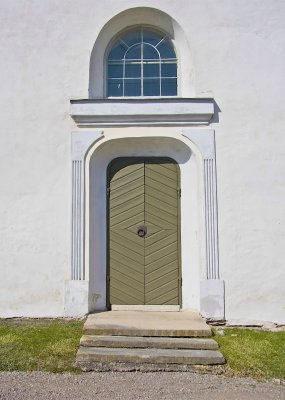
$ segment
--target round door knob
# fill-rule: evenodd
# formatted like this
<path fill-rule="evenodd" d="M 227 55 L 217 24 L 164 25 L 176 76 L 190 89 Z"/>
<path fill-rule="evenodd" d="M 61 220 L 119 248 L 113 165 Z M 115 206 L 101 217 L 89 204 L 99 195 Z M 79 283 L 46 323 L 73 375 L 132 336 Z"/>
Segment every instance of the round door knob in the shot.
<path fill-rule="evenodd" d="M 147 232 L 147 228 L 145 226 L 141 226 L 137 228 L 137 233 L 139 237 L 143 237 L 145 236 Z"/>

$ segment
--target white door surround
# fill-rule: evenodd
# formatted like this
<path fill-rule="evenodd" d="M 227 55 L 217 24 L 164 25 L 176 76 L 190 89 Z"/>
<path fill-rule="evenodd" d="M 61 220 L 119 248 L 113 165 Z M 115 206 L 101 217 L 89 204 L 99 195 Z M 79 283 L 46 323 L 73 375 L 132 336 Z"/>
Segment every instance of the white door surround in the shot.
<path fill-rule="evenodd" d="M 212 101 L 206 100 L 189 99 L 183 102 L 183 112 L 179 113 L 180 104 L 174 100 L 172 109 L 174 111 L 166 121 L 163 115 L 165 108 L 163 104 L 154 109 L 155 119 L 152 112 L 144 113 L 142 109 L 148 101 L 140 102 L 140 112 L 134 116 L 125 114 L 125 109 L 120 116 L 101 110 L 99 120 L 91 101 L 72 104 L 71 115 L 80 126 L 104 126 L 104 112 L 108 113 L 105 119 L 112 128 L 105 128 L 104 132 L 83 129 L 72 133 L 72 263 L 70 280 L 66 281 L 65 315 L 83 315 L 91 311 L 106 309 L 106 244 L 105 231 L 106 220 L 105 216 L 106 170 L 108 163 L 115 157 L 132 155 L 152 155 L 173 157 L 179 164 L 181 169 L 181 183 L 182 187 L 181 204 L 182 270 L 182 309 L 194 309 L 200 311 L 207 318 L 224 319 L 224 282 L 219 277 L 217 207 L 215 149 L 214 130 L 208 127 L 190 126 L 193 124 L 206 125 L 211 117 Z M 118 107 L 117 114 L 121 113 Z"/>

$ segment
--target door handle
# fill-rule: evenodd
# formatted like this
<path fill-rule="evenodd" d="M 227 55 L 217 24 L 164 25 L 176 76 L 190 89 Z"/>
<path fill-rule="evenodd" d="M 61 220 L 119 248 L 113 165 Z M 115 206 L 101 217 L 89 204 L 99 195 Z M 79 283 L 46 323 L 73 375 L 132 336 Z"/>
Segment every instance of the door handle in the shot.
<path fill-rule="evenodd" d="M 145 237 L 147 233 L 147 227 L 145 226 L 139 226 L 137 229 L 137 233 L 139 237 Z"/>

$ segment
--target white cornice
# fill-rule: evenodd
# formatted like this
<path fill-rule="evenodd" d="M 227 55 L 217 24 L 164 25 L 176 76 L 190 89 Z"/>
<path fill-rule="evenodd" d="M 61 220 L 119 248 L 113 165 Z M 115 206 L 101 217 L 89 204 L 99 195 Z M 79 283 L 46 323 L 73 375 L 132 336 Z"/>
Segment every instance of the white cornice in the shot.
<path fill-rule="evenodd" d="M 186 125 L 190 125 L 197 124 L 208 125 L 214 114 L 214 100 L 209 98 L 170 98 L 148 99 L 142 98 L 140 99 L 101 99 L 79 100 L 71 100 L 70 115 L 79 127 L 128 126 L 145 126 Z"/>

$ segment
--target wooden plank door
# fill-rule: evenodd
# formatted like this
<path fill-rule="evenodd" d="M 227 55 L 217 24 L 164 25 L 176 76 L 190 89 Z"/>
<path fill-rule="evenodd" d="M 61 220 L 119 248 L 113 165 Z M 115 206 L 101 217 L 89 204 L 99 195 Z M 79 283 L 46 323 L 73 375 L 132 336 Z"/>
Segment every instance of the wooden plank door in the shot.
<path fill-rule="evenodd" d="M 148 234 L 145 239 L 145 304 L 168 305 L 179 305 L 179 300 L 180 277 L 179 272 L 179 208 L 179 174 L 178 165 L 172 161 L 166 160 L 161 160 L 153 161 L 149 160 L 145 165 L 145 223 L 148 228 Z"/>
<path fill-rule="evenodd" d="M 170 159 L 158 158 L 141 159 L 135 158 L 118 158 L 111 163 L 108 170 L 109 198 L 108 204 L 109 222 L 108 236 L 109 248 L 108 256 L 109 268 L 109 283 L 108 288 L 110 304 L 122 305 L 179 304 L 180 294 L 179 241 L 179 169 L 177 164 Z"/>
<path fill-rule="evenodd" d="M 109 172 L 109 280 L 109 292 L 110 304 L 144 304 L 144 242 L 137 234 L 137 227 L 144 224 L 144 163 L 140 162 L 137 163 L 127 159 L 117 159 L 110 165 Z"/>

